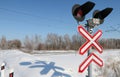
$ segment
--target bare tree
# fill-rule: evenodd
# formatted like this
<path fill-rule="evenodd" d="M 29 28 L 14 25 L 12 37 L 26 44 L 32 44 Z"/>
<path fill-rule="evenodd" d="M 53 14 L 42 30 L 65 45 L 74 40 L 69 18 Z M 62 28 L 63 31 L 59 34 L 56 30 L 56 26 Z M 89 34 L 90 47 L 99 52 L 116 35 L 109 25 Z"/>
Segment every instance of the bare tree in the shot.
<path fill-rule="evenodd" d="M 27 52 L 29 52 L 33 51 L 33 46 L 31 40 L 28 36 L 26 36 L 24 41 L 24 45 L 25 49 L 27 49 L 26 53 Z"/>
<path fill-rule="evenodd" d="M 72 38 L 72 49 L 74 50 L 78 50 L 80 47 L 85 41 L 85 39 L 84 39 L 79 35 L 73 35 Z"/>
<path fill-rule="evenodd" d="M 41 39 L 40 36 L 36 35 L 32 37 L 31 41 L 33 46 L 33 50 L 37 50 L 38 49 L 38 45 L 42 44 L 41 43 Z"/>
<path fill-rule="evenodd" d="M 0 48 L 3 49 L 8 49 L 8 46 L 7 41 L 5 36 L 2 36 L 2 38 L 0 42 Z"/>
<path fill-rule="evenodd" d="M 65 43 L 64 43 L 66 47 L 65 49 L 70 50 L 71 48 L 71 40 L 68 34 L 66 34 L 65 36 L 64 34 L 64 39 Z"/>
<path fill-rule="evenodd" d="M 59 36 L 58 39 L 59 40 L 58 43 L 58 49 L 61 50 L 65 49 L 65 47 L 66 47 L 62 36 Z"/>
<path fill-rule="evenodd" d="M 20 49 L 21 47 L 21 41 L 17 39 L 16 40 L 12 40 L 8 41 L 8 49 Z"/>
<path fill-rule="evenodd" d="M 31 38 L 30 39 L 27 35 L 25 38 L 24 43 L 24 47 L 30 51 L 37 50 L 41 42 L 40 39 L 41 41 L 40 36 L 36 35 L 34 36 Z"/>
<path fill-rule="evenodd" d="M 47 35 L 46 44 L 46 48 L 52 50 L 54 50 L 58 48 L 59 44 L 59 36 L 56 34 L 51 34 L 53 33 Z"/>

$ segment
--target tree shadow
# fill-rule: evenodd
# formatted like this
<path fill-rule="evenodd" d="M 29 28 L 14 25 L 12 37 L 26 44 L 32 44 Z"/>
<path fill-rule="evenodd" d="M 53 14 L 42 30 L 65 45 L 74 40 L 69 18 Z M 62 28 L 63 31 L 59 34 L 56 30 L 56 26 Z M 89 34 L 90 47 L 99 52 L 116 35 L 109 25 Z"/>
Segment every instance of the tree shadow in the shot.
<path fill-rule="evenodd" d="M 22 62 L 19 64 L 24 66 L 27 65 L 25 66 L 30 65 L 33 63 L 29 62 Z"/>
<path fill-rule="evenodd" d="M 52 69 L 54 72 L 51 77 L 72 77 L 68 74 L 67 74 L 60 72 L 60 71 L 64 71 L 65 69 L 61 67 L 57 66 L 55 66 L 55 62 L 48 62 L 50 63 L 43 61 L 35 61 L 34 63 L 28 62 L 21 62 L 20 65 L 24 66 L 28 66 L 30 68 L 43 68 L 40 72 L 41 75 L 45 75 L 48 74 Z M 58 70 L 59 70 L 59 71 L 58 71 Z"/>
<path fill-rule="evenodd" d="M 63 73 L 56 71 L 55 71 L 51 77 L 72 77 L 68 74 Z"/>

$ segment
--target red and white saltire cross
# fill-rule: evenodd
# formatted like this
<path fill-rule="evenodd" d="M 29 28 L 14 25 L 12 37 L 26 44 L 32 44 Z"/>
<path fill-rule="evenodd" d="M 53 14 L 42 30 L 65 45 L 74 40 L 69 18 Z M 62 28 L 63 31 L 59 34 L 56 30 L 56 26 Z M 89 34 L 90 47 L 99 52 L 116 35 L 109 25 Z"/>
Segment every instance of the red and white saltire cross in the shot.
<path fill-rule="evenodd" d="M 88 32 L 81 26 L 78 26 L 78 30 L 81 35 L 87 40 L 79 49 L 79 54 L 83 55 L 84 53 L 88 51 L 88 49 L 92 46 L 97 49 L 99 53 L 102 53 L 103 51 L 103 49 L 101 45 L 97 42 L 100 37 L 101 37 L 102 33 L 101 29 L 100 31 L 99 29 L 93 36 Z"/>

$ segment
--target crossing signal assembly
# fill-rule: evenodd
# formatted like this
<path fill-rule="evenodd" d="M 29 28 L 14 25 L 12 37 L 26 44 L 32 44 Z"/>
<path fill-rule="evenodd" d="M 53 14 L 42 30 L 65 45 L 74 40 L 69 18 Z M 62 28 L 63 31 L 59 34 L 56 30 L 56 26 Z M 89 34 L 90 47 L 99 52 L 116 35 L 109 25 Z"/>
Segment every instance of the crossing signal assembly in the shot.
<path fill-rule="evenodd" d="M 101 25 L 104 21 L 104 17 L 105 18 L 112 12 L 113 8 L 106 8 L 100 11 L 98 10 L 95 10 L 93 14 L 93 18 L 100 19 L 100 23 Z"/>
<path fill-rule="evenodd" d="M 72 9 L 72 13 L 73 17 L 78 21 L 76 22 L 80 22 L 84 20 L 86 14 L 90 12 L 92 10 L 95 5 L 95 3 L 89 1 L 83 4 L 84 5 L 75 4 Z"/>
<path fill-rule="evenodd" d="M 73 17 L 77 20 L 78 23 L 83 21 L 84 20 L 86 15 L 92 10 L 95 5 L 95 3 L 90 1 L 87 2 L 82 5 L 76 4 L 72 7 L 72 13 Z M 105 18 L 112 12 L 113 8 L 106 8 L 100 11 L 101 10 L 95 10 L 93 13 L 93 18 L 92 19 L 88 19 L 87 22 L 89 26 L 93 28 L 97 25 L 99 25 L 103 23 Z"/>

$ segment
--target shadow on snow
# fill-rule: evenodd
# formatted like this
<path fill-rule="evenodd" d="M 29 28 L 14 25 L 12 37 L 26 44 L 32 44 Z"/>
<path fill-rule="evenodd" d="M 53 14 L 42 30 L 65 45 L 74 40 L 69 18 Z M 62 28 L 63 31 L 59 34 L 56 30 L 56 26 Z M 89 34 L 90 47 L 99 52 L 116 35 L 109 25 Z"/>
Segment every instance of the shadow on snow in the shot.
<path fill-rule="evenodd" d="M 24 66 L 28 66 L 30 68 L 43 68 L 40 72 L 41 75 L 45 75 L 48 74 L 52 69 L 54 72 L 51 77 L 72 77 L 68 74 L 67 74 L 60 72 L 60 71 L 64 71 L 64 68 L 57 66 L 55 66 L 55 62 L 48 62 L 50 63 L 43 61 L 35 61 L 34 63 L 30 62 L 21 62 L 20 65 Z M 58 71 L 58 70 L 59 70 L 59 71 Z"/>

